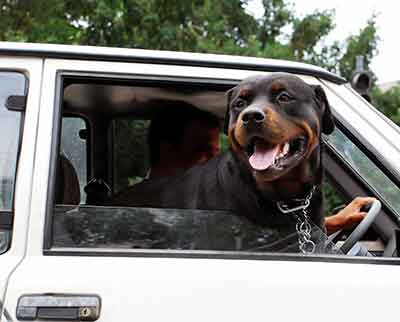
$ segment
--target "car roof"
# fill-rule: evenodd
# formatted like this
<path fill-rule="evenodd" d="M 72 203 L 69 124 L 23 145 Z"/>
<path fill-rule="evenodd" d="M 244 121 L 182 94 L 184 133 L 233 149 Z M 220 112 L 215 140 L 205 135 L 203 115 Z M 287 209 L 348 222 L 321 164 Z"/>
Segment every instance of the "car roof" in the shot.
<path fill-rule="evenodd" d="M 219 54 L 210 54 L 153 50 L 87 46 L 44 44 L 30 43 L 0 42 L 0 55 L 31 56 L 45 58 L 72 59 L 129 62 L 136 62 L 157 64 L 180 65 L 223 68 L 252 70 L 273 72 L 278 71 L 318 77 L 339 84 L 347 83 L 345 79 L 322 68 L 315 66 L 303 63 L 284 60 L 260 58 L 256 57 L 223 55 Z"/>

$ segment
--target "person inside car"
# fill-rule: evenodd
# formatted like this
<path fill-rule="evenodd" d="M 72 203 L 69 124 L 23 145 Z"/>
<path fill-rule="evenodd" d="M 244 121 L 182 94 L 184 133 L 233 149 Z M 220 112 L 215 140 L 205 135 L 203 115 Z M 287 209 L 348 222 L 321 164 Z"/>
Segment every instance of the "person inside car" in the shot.
<path fill-rule="evenodd" d="M 220 122 L 218 118 L 211 113 L 198 109 L 187 103 L 180 101 L 169 104 L 152 119 L 147 137 L 150 153 L 150 162 L 151 168 L 148 175 L 150 179 L 169 176 L 188 169 L 197 164 L 208 161 L 220 152 L 220 142 L 219 138 L 220 130 Z"/>
<path fill-rule="evenodd" d="M 220 122 L 218 118 L 209 112 L 199 109 L 190 104 L 179 101 L 164 107 L 164 109 L 153 118 L 150 127 L 148 135 L 148 141 L 150 152 L 150 161 L 151 167 L 148 178 L 153 179 L 171 176 L 179 172 L 183 172 L 200 163 L 208 161 L 220 152 Z M 360 211 L 364 206 L 374 201 L 374 198 L 366 197 L 357 197 L 343 209 L 336 214 L 325 218 L 325 226 L 328 234 L 331 234 L 341 229 L 349 229 L 361 221 L 367 213 Z"/>

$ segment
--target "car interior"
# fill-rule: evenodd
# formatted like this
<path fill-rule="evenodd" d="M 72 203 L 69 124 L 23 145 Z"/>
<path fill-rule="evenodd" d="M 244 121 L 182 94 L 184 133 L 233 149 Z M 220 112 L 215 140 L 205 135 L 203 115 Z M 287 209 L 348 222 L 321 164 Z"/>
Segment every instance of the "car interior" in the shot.
<path fill-rule="evenodd" d="M 60 104 L 61 115 L 54 187 L 54 215 L 52 233 L 52 247 L 103 247 L 114 248 L 214 250 L 250 251 L 257 252 L 292 251 L 290 247 L 280 247 L 278 243 L 268 240 L 265 229 L 250 227 L 249 223 L 238 223 L 236 217 L 221 211 L 154 209 L 130 209 L 110 205 L 109 201 L 112 196 L 144 180 L 149 170 L 149 152 L 146 138 L 152 117 L 162 109 L 166 102 L 180 100 L 190 103 L 217 116 L 223 126 L 226 110 L 226 91 L 235 83 L 223 82 L 208 83 L 197 80 L 177 79 L 126 79 L 80 76 L 64 76 L 62 80 L 62 87 Z M 349 149 L 360 155 L 365 155 L 360 143 L 339 122 L 332 138 L 324 137 L 324 159 L 325 177 L 324 190 L 327 215 L 335 213 L 356 196 L 379 196 L 379 192 L 360 173 L 352 164 L 360 163 L 357 158 L 345 156 Z M 397 257 L 398 225 L 396 210 L 388 198 L 380 198 L 382 203 L 379 214 L 362 238 L 358 248 L 351 255 Z M 351 232 L 343 232 L 330 241 L 338 247 L 348 237 Z M 220 139 L 222 150 L 229 148 L 227 138 L 221 131 Z M 238 238 L 237 226 L 248 231 L 245 239 Z M 293 235 L 282 239 L 293 240 Z"/>

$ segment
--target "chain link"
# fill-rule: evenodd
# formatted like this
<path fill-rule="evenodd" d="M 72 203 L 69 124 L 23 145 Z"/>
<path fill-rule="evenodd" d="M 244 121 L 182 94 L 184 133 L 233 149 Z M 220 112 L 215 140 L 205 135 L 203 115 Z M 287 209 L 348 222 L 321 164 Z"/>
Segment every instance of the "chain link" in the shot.
<path fill-rule="evenodd" d="M 314 186 L 309 195 L 304 199 L 296 199 L 296 201 L 300 201 L 301 203 L 298 207 L 291 208 L 286 204 L 282 202 L 278 202 L 276 203 L 279 210 L 284 214 L 295 213 L 301 210 L 301 214 L 294 214 L 297 221 L 296 226 L 296 231 L 298 235 L 299 250 L 304 254 L 314 254 L 316 246 L 314 241 L 311 240 L 311 232 L 312 228 L 307 211 L 308 206 L 309 207 L 312 196 L 315 190 Z"/>
<path fill-rule="evenodd" d="M 296 226 L 296 230 L 298 234 L 298 238 L 299 246 L 300 251 L 305 254 L 313 254 L 315 250 L 316 246 L 314 242 L 311 239 L 311 231 L 312 229 L 306 209 L 302 209 L 302 216 L 296 215 L 297 222 Z"/>

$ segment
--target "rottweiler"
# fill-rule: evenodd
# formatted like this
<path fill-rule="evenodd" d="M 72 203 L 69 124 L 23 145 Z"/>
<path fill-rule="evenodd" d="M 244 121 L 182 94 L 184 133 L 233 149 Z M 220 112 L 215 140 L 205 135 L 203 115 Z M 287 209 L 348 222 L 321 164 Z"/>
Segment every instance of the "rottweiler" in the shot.
<path fill-rule="evenodd" d="M 146 180 L 115 197 L 113 204 L 120 206 L 130 206 L 191 209 L 227 210 L 261 225 L 281 226 L 294 225 L 293 217 L 285 213 L 308 203 L 307 212 L 310 220 L 324 231 L 324 221 L 321 185 L 323 177 L 323 170 L 321 162 L 321 133 L 330 134 L 334 129 L 334 123 L 325 93 L 320 86 L 309 85 L 296 76 L 285 73 L 272 73 L 274 74 L 249 77 L 227 92 L 228 103 L 226 127 L 230 142 L 230 147 L 228 151 L 206 162 L 174 176 L 157 179 Z"/>

